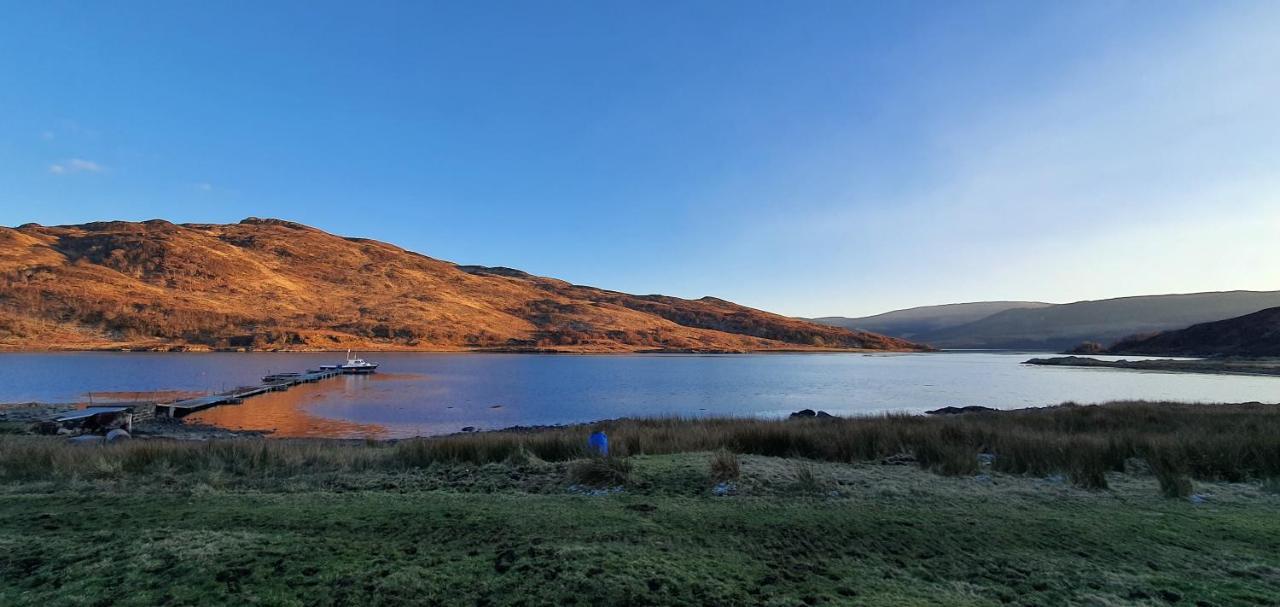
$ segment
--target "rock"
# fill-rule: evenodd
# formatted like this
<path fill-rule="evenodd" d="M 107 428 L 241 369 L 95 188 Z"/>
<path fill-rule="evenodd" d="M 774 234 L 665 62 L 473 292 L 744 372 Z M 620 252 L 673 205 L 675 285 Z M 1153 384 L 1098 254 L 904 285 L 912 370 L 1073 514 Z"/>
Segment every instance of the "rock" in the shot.
<path fill-rule="evenodd" d="M 733 483 L 728 481 L 719 483 L 713 487 L 711 491 L 714 496 L 726 496 L 736 494 L 736 485 Z"/>
<path fill-rule="evenodd" d="M 105 440 L 108 442 L 113 442 L 132 439 L 129 431 L 119 428 L 109 431 L 106 435 Z"/>
<path fill-rule="evenodd" d="M 461 432 L 474 432 L 476 431 L 476 427 L 472 426 L 466 426 L 461 428 Z"/>
<path fill-rule="evenodd" d="M 1203 504 L 1209 501 L 1209 496 L 1205 494 L 1193 494 L 1187 499 L 1193 504 Z"/>
<path fill-rule="evenodd" d="M 816 417 L 821 418 L 833 418 L 834 416 L 825 411 L 819 410 L 816 415 Z"/>
<path fill-rule="evenodd" d="M 1066 476 L 1062 474 L 1053 474 L 1043 479 L 1044 482 L 1052 484 L 1062 485 L 1066 484 L 1067 480 Z"/>
<path fill-rule="evenodd" d="M 954 415 L 970 413 L 995 412 L 1000 410 L 983 406 L 970 405 L 961 407 L 949 406 L 933 410 L 926 411 L 926 414 L 933 415 Z"/>
<path fill-rule="evenodd" d="M 993 454 L 985 453 L 981 453 L 977 455 L 977 459 L 980 466 L 985 467 L 990 467 L 994 461 L 996 456 Z"/>
<path fill-rule="evenodd" d="M 789 418 L 812 418 L 817 416 L 817 414 L 814 410 L 810 409 L 802 409 L 804 410 L 797 411 L 790 414 Z"/>
<path fill-rule="evenodd" d="M 907 453 L 899 453 L 883 458 L 880 463 L 883 465 L 913 465 L 917 463 L 917 460 L 913 454 Z"/>

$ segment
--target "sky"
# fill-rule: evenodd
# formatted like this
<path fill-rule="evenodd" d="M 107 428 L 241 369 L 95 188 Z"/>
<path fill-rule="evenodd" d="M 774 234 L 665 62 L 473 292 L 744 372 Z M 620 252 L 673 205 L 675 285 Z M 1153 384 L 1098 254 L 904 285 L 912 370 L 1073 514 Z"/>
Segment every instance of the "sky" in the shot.
<path fill-rule="evenodd" d="M 499 265 L 625 292 L 718 297 L 792 316 L 865 315 L 917 305 L 1004 299 L 1062 302 L 1142 294 L 1280 287 L 1280 2 L 1098 2 L 616 1 L 462 2 L 0 2 L 0 225 L 80 223 L 108 219 L 225 223 L 252 216 L 290 219 L 343 235 L 374 238 L 457 263 Z"/>

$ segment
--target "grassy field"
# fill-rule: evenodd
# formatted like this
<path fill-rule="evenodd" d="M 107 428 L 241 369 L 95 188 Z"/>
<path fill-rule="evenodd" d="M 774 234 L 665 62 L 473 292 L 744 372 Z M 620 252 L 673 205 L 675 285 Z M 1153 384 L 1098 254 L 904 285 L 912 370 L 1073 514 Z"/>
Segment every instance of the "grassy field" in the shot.
<path fill-rule="evenodd" d="M 393 444 L 247 440 L 186 444 L 142 440 L 126 446 L 73 448 L 42 437 L 4 437 L 0 447 L 0 605 L 132 605 L 247 604 L 280 605 L 520 604 L 965 605 L 1275 605 L 1280 597 L 1280 487 L 1268 474 L 1262 438 L 1210 466 L 1195 457 L 1214 433 L 1267 431 L 1272 409 L 1251 406 L 1213 411 L 1144 404 L 939 419 L 772 422 L 627 421 L 611 426 L 625 457 L 590 459 L 577 450 L 586 429 L 455 437 Z M 1043 448 L 1046 471 L 1008 470 L 1000 459 L 1032 456 L 988 448 L 970 450 L 973 467 L 943 466 L 914 452 L 968 445 L 970 424 L 987 432 L 986 440 L 1034 430 L 1058 437 Z M 1070 474 L 1073 456 L 1056 454 L 1064 443 L 1099 432 L 1104 419 L 1149 419 L 1113 433 L 1134 440 L 1120 466 L 1104 468 L 1101 483 Z M 874 449 L 849 447 L 804 453 L 834 436 L 860 432 L 861 440 L 887 441 L 890 430 L 917 442 Z M 1140 452 L 1176 460 L 1186 491 L 1169 493 Z M 1097 419 L 1093 429 L 1062 422 L 1082 415 Z M 751 453 L 775 448 L 787 436 L 787 453 Z M 1214 417 L 1197 428 L 1183 424 L 1198 416 Z"/>

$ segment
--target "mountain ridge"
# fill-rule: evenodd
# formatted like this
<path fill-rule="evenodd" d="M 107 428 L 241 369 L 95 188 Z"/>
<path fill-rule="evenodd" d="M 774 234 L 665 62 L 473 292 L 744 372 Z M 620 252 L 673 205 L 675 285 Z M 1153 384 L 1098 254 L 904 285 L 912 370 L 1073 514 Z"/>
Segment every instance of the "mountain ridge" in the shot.
<path fill-rule="evenodd" d="M 945 328 L 976 321 L 1007 309 L 1041 307 L 1052 305 L 1044 302 L 1020 301 L 983 301 L 921 306 L 892 311 L 864 317 L 822 317 L 810 319 L 816 322 L 851 329 L 891 335 L 907 339 L 911 336 L 925 334 Z"/>
<path fill-rule="evenodd" d="M 1110 354 L 1162 356 L 1225 356 L 1248 357 L 1280 357 L 1280 307 L 1274 307 L 1238 317 L 1217 321 L 1196 324 L 1183 329 L 1163 332 L 1148 336 L 1135 336 L 1121 340 L 1105 351 Z"/>
<path fill-rule="evenodd" d="M 140 222 L 107 221 L 49 227 L 33 224 L 0 229 L 0 349 L 338 350 L 342 349 L 452 351 L 635 352 L 654 351 L 723 352 L 798 350 L 921 350 L 915 343 L 868 333 L 844 330 L 793 319 L 710 297 L 694 300 L 658 295 L 638 296 L 536 276 L 512 268 L 457 265 L 376 240 L 334 235 L 304 224 L 280 219 L 248 218 L 236 224 L 177 224 L 159 219 Z"/>
<path fill-rule="evenodd" d="M 1112 343 L 1136 334 L 1147 334 L 1184 328 L 1194 324 L 1236 317 L 1280 305 L 1280 291 L 1225 291 L 1178 294 L 1141 295 L 1021 308 L 1008 308 L 972 322 L 948 325 L 937 329 L 906 333 L 890 327 L 867 324 L 863 328 L 897 337 L 908 335 L 910 340 L 942 348 L 971 349 L 1019 349 L 1061 351 L 1085 342 Z"/>

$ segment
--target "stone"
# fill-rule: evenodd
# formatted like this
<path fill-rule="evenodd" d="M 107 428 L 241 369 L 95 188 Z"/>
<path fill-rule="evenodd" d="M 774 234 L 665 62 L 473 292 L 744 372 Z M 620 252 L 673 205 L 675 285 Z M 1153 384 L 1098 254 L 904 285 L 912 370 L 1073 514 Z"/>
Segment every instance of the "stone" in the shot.
<path fill-rule="evenodd" d="M 106 435 L 105 440 L 108 442 L 113 442 L 132 439 L 129 431 L 119 428 L 109 431 Z"/>
<path fill-rule="evenodd" d="M 999 410 L 988 407 L 972 405 L 960 407 L 949 406 L 925 412 L 929 415 L 954 415 L 970 413 L 995 412 Z"/>

